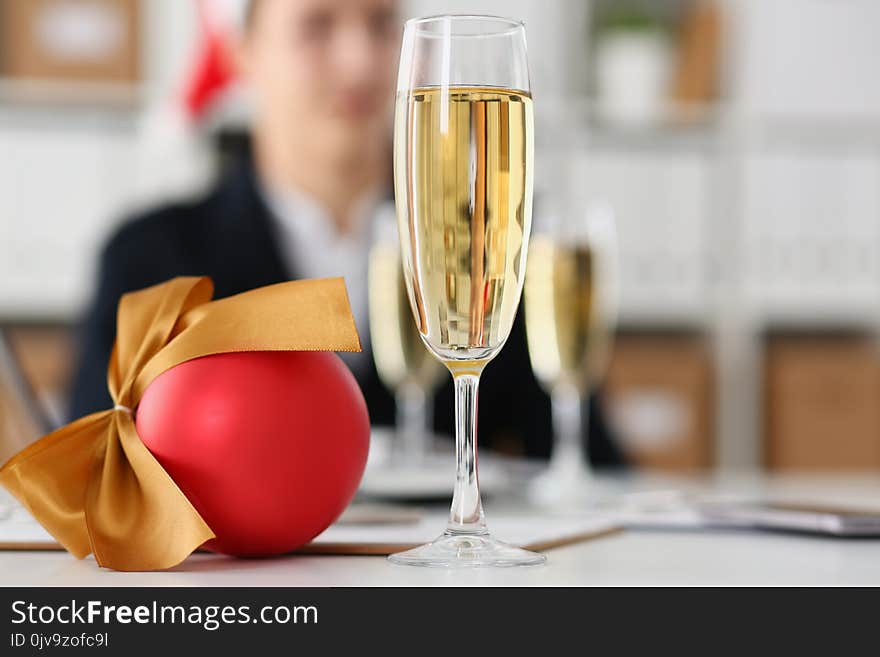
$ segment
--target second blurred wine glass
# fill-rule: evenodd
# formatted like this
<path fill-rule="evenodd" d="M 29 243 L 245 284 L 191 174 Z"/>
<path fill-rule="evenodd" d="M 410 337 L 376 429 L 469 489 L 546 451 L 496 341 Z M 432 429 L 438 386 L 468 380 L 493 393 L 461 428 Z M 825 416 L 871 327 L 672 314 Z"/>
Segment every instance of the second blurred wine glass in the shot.
<path fill-rule="evenodd" d="M 536 378 L 551 398 L 554 441 L 548 470 L 535 479 L 530 493 L 538 503 L 583 502 L 591 490 L 589 456 L 583 437 L 589 426 L 589 396 L 603 378 L 610 355 L 617 312 L 617 244 L 613 213 L 608 205 L 596 203 L 578 211 L 575 204 L 563 203 L 559 213 L 550 213 L 537 223 L 530 250 L 525 285 L 525 306 L 527 337 L 530 359 Z"/>
<path fill-rule="evenodd" d="M 396 415 L 396 432 L 391 454 L 391 465 L 419 466 L 424 464 L 430 448 L 432 396 L 443 374 L 443 368 L 425 346 L 413 321 L 402 270 L 396 218 L 392 207 L 389 213 L 377 218 L 374 243 L 370 253 L 368 279 L 371 347 L 378 374 L 383 383 L 395 395 Z"/>

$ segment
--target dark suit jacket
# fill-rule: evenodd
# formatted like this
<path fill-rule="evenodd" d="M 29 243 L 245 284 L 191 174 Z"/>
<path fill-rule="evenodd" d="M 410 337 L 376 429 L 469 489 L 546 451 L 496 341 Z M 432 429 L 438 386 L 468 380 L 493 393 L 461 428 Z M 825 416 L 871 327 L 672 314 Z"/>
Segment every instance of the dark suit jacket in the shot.
<path fill-rule="evenodd" d="M 209 275 L 215 283 L 215 299 L 297 277 L 297 272 L 284 261 L 276 245 L 273 219 L 259 194 L 253 166 L 246 156 L 233 165 L 210 194 L 196 202 L 166 206 L 128 221 L 108 242 L 102 253 L 97 291 L 81 328 L 79 364 L 72 389 L 71 416 L 76 417 L 111 406 L 106 381 L 106 370 L 115 336 L 116 306 L 121 295 L 181 275 Z M 547 456 L 551 446 L 551 419 L 548 399 L 538 386 L 529 365 L 521 312 L 504 350 L 485 370 L 480 388 L 479 419 L 480 440 L 483 444 L 516 447 L 529 456 Z M 373 368 L 359 379 L 374 424 L 394 424 L 394 402 Z M 622 461 L 606 427 L 600 409 L 593 399 L 589 415 L 591 459 L 598 464 L 618 464 Z M 453 399 L 451 381 L 437 393 L 434 416 L 436 430 L 453 434 Z"/>

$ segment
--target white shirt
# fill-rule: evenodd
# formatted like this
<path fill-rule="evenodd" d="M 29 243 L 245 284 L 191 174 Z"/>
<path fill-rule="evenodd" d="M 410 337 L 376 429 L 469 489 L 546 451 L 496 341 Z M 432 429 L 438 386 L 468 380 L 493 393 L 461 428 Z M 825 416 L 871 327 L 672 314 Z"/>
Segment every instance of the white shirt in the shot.
<path fill-rule="evenodd" d="M 365 197 L 356 204 L 352 218 L 352 228 L 344 234 L 339 233 L 329 213 L 317 202 L 302 192 L 289 190 L 264 190 L 264 196 L 278 224 L 281 252 L 291 272 L 299 278 L 311 278 L 344 277 L 351 307 L 363 348 L 362 353 L 339 353 L 347 365 L 358 375 L 369 369 L 370 353 L 368 294 L 367 279 L 369 251 L 371 245 L 374 220 L 379 213 L 393 211 L 392 204 L 376 195 Z"/>

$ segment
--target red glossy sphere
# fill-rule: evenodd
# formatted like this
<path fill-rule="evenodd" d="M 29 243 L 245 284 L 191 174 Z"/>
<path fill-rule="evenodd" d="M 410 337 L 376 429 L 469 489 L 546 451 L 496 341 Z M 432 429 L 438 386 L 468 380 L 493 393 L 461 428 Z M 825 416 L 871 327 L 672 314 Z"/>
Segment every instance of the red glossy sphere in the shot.
<path fill-rule="evenodd" d="M 351 372 L 336 354 L 328 352 L 230 352 L 204 357 L 180 364 L 156 378 L 145 391 L 135 413 L 138 434 L 217 536 L 205 547 L 239 557 L 286 553 L 304 544 L 326 529 L 342 512 L 354 496 L 366 464 L 369 440 L 369 420 L 364 398 Z"/>

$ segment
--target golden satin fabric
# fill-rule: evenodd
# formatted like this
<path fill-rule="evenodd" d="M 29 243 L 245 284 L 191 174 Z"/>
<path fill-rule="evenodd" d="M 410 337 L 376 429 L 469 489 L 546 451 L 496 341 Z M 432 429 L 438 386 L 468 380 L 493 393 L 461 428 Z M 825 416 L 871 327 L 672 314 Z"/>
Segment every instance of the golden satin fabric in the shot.
<path fill-rule="evenodd" d="M 223 352 L 287 350 L 360 351 L 360 344 L 342 278 L 287 282 L 258 289 L 212 302 L 213 284 L 208 277 L 181 277 L 121 297 L 117 317 L 117 336 L 108 368 L 108 386 L 116 408 L 85 416 L 40 439 L 10 459 L 0 470 L 0 481 L 68 551 L 80 559 L 93 552 L 99 565 L 124 571 L 163 569 L 176 565 L 214 534 L 139 438 L 130 409 L 135 409 L 144 391 L 157 376 L 181 362 Z"/>

